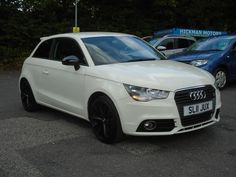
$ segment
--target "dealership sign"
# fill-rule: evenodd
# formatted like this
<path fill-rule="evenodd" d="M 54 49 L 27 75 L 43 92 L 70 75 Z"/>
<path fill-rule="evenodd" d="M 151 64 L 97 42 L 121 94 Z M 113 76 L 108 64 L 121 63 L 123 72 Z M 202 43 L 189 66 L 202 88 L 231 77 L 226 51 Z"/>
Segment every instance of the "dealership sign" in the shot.
<path fill-rule="evenodd" d="M 190 36 L 197 37 L 209 37 L 216 36 L 225 35 L 229 34 L 227 32 L 219 31 L 204 30 L 190 29 L 177 28 L 173 28 L 173 29 L 164 30 L 160 31 L 154 33 L 154 36 L 161 36 L 159 37 L 166 35 L 171 35 L 169 34 L 176 35 Z"/>

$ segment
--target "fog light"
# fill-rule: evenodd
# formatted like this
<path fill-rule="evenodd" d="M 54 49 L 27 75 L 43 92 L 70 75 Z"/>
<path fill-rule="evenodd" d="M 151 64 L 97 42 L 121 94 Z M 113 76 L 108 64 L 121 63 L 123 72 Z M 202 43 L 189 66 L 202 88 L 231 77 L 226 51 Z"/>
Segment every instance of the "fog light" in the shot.
<path fill-rule="evenodd" d="M 157 125 L 155 121 L 147 121 L 143 124 L 143 128 L 148 131 L 152 131 L 156 129 Z"/>

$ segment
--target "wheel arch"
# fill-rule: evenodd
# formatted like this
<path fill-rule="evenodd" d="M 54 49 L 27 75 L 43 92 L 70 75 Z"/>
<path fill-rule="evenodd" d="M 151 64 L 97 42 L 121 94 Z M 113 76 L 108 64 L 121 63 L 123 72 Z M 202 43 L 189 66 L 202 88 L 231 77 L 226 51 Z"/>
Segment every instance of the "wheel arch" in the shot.
<path fill-rule="evenodd" d="M 91 103 L 94 103 L 92 102 L 96 100 L 96 98 L 98 98 L 100 96 L 105 96 L 109 98 L 109 100 L 110 98 L 114 105 L 115 105 L 114 101 L 113 100 L 109 95 L 104 92 L 100 91 L 97 91 L 95 92 L 91 95 L 90 96 L 87 102 L 87 110 L 88 120 L 89 118 L 89 105 L 90 107 Z"/>
<path fill-rule="evenodd" d="M 22 82 L 25 81 L 29 83 L 29 82 L 25 77 L 21 77 L 23 78 L 20 78 L 20 83 L 19 83 L 21 87 Z"/>
<path fill-rule="evenodd" d="M 86 114 L 84 115 L 87 115 L 87 119 L 89 120 L 89 107 L 92 102 L 98 97 L 102 95 L 103 95 L 109 98 L 112 102 L 116 108 L 117 111 L 120 118 L 121 120 L 122 115 L 122 111 L 121 113 L 118 105 L 118 104 L 112 94 L 109 94 L 109 92 L 107 92 L 104 90 L 97 90 L 99 91 L 94 91 L 89 97 L 87 100 L 86 105 Z"/>
<path fill-rule="evenodd" d="M 30 77 L 25 77 L 28 75 L 23 75 L 23 73 L 19 79 L 19 85 L 18 83 L 19 87 L 18 85 L 19 91 L 20 93 L 21 91 L 21 85 L 23 81 L 26 81 L 30 86 L 36 101 L 37 101 L 37 96 L 35 92 L 35 90 L 32 86 L 33 82 L 32 84 L 33 81 L 30 80 Z"/>
<path fill-rule="evenodd" d="M 230 77 L 230 74 L 229 69 L 226 64 L 221 64 L 217 66 L 214 70 L 214 75 L 217 73 L 215 73 L 219 68 L 220 70 L 220 68 L 225 70 L 228 78 Z"/>
<path fill-rule="evenodd" d="M 27 77 L 21 77 L 19 80 L 18 88 L 20 93 L 21 91 L 22 83 L 25 81 L 29 83 L 29 81 L 25 78 Z"/>
<path fill-rule="evenodd" d="M 89 109 L 89 108 L 91 104 L 92 103 L 100 96 L 104 96 L 108 98 L 111 102 L 115 108 L 117 116 L 118 116 L 116 120 L 115 118 L 116 126 L 115 132 L 116 132 L 115 138 L 114 142 L 113 140 L 110 142 L 106 142 L 104 143 L 108 143 L 108 144 L 121 141 L 123 138 L 124 140 L 124 134 L 122 123 L 120 116 L 119 110 L 118 109 L 116 103 L 112 97 L 113 96 L 110 96 L 104 92 L 100 91 L 97 91 L 93 93 L 89 98 L 87 104 L 87 111 L 88 119 L 90 122 Z"/>
<path fill-rule="evenodd" d="M 119 115 L 120 119 L 122 119 L 123 115 L 120 105 L 120 100 L 121 100 L 127 97 L 127 93 L 128 94 L 124 87 L 122 83 L 112 81 L 98 78 L 95 79 L 94 77 L 87 77 L 86 84 L 85 82 L 86 87 L 85 91 L 83 105 L 84 103 L 84 109 L 83 114 L 86 119 L 89 120 L 89 116 L 88 109 L 91 102 L 100 95 L 104 95 L 108 97 L 113 103 Z"/>

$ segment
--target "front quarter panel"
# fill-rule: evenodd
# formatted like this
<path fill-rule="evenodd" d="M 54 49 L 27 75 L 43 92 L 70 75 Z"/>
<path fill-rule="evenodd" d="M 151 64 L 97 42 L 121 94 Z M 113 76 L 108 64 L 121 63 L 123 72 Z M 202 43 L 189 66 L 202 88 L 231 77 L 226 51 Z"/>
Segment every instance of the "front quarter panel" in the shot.
<path fill-rule="evenodd" d="M 85 75 L 85 89 L 86 87 L 85 94 L 85 102 L 84 104 L 88 106 L 89 99 L 94 93 L 98 93 L 99 92 L 104 94 L 108 96 L 113 102 L 116 107 L 119 114 L 120 116 L 119 106 L 118 101 L 119 103 L 119 100 L 129 97 L 129 96 L 122 83 L 112 81 L 95 77 L 96 76 L 91 76 L 87 75 L 86 77 Z M 85 117 L 88 119 L 88 109 L 85 109 L 84 112 Z"/>

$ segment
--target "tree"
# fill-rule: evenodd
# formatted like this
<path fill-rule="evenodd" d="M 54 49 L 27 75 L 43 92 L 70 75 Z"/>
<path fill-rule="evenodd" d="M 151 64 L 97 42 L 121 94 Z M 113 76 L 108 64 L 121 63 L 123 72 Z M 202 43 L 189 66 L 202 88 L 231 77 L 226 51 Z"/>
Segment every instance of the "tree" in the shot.
<path fill-rule="evenodd" d="M 122 32 L 134 34 L 141 36 L 145 35 L 149 35 L 158 30 L 175 27 L 184 27 L 189 28 L 223 30 L 232 32 L 236 32 L 236 15 L 235 11 L 236 3 L 234 0 L 227 0 L 223 1 L 217 0 L 200 1 L 190 0 L 122 0 L 118 1 L 114 0 L 80 0 L 78 8 L 78 24 L 82 31 L 109 31 Z M 73 1 L 69 0 L 1 0 L 0 3 L 0 35 L 0 60 L 18 57 L 23 52 L 32 50 L 38 42 L 40 37 L 60 33 L 71 32 L 74 22 L 74 8 Z"/>

